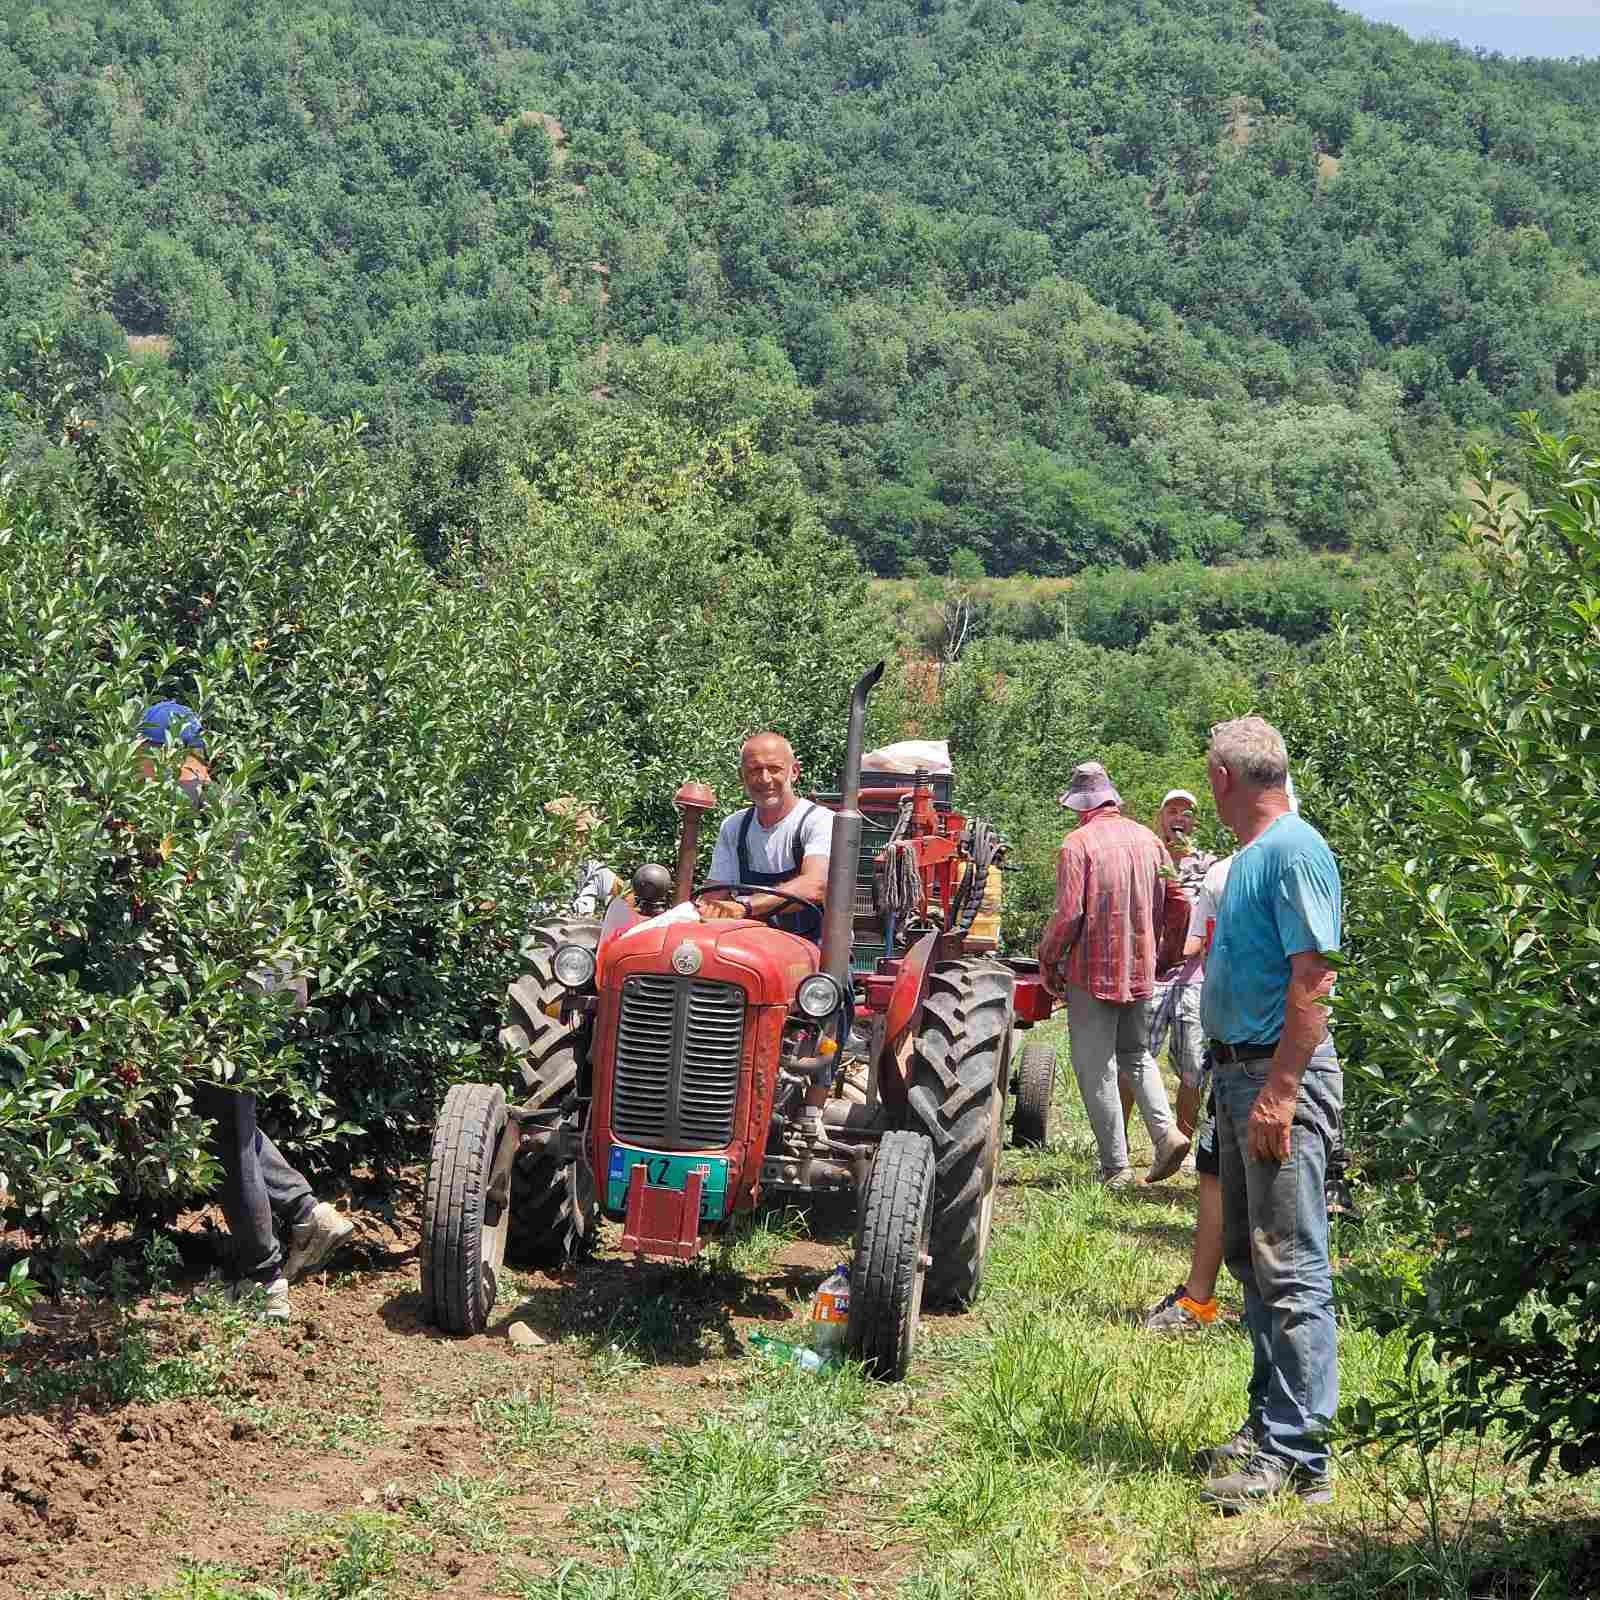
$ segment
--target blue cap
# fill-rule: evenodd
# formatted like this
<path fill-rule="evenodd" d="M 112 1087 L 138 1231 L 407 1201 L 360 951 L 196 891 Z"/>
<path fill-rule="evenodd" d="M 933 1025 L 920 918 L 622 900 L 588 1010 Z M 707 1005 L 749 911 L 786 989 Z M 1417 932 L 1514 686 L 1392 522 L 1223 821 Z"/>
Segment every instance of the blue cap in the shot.
<path fill-rule="evenodd" d="M 165 746 L 170 735 L 185 747 L 204 751 L 201 722 L 197 714 L 190 708 L 172 700 L 164 700 L 150 706 L 144 713 L 140 726 L 140 736 L 147 745 Z"/>

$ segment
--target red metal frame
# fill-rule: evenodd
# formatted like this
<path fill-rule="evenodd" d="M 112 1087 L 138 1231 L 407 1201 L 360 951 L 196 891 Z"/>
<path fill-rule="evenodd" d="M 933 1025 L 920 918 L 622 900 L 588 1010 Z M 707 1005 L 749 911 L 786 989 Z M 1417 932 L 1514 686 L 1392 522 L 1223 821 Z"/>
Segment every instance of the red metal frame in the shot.
<path fill-rule="evenodd" d="M 693 977 L 736 984 L 747 993 L 746 1020 L 734 1136 L 727 1146 L 670 1152 L 675 1155 L 716 1157 L 729 1162 L 728 1216 L 755 1206 L 782 1046 L 782 1033 L 798 983 L 819 970 L 821 952 L 809 941 L 754 921 L 680 922 L 632 933 L 642 919 L 636 914 L 609 927 L 600 944 L 596 977 L 598 1004 L 593 1032 L 592 1089 L 586 1156 L 602 1184 L 615 1138 L 611 1123 L 616 1041 L 623 983 L 634 973 L 659 975 L 674 972 L 673 955 L 683 946 L 694 946 L 699 956 Z M 629 1178 L 624 1249 L 649 1254 L 682 1255 L 681 1246 L 699 1239 L 699 1181 L 692 1214 L 682 1210 L 685 1192 L 644 1184 L 642 1166 L 634 1166 Z M 642 1183 L 644 1198 L 635 1209 L 634 1187 Z M 701 1245 L 696 1241 L 686 1254 L 695 1255 Z M 628 1234 L 646 1242 L 630 1245 Z"/>
<path fill-rule="evenodd" d="M 966 814 L 938 807 L 929 786 L 909 789 L 882 787 L 860 789 L 860 809 L 875 821 L 891 827 L 899 820 L 901 799 L 910 796 L 910 820 L 902 838 L 914 847 L 923 891 L 919 911 L 926 921 L 931 903 L 937 905 L 947 926 L 960 876 L 959 841 L 967 826 Z M 1016 1025 L 1025 1028 L 1048 1019 L 1058 1004 L 1034 971 L 1017 971 L 1014 995 Z M 898 981 L 905 959 L 880 961 L 876 972 L 857 980 L 862 1009 L 875 1013 L 889 1010 L 899 990 Z M 943 947 L 924 958 L 924 963 L 938 957 L 951 958 L 961 954 L 957 940 L 941 941 Z M 890 1016 L 886 1028 L 886 1042 L 897 1034 L 896 1017 Z M 893 1075 L 885 1073 L 886 1086 Z"/>

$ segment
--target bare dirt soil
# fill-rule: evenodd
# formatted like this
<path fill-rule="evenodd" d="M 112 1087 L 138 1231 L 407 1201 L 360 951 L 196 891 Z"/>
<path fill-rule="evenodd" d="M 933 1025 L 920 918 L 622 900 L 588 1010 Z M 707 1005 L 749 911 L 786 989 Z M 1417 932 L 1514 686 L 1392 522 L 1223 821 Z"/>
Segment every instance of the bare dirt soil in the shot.
<path fill-rule="evenodd" d="M 698 1268 L 638 1267 L 607 1252 L 562 1278 L 517 1274 L 485 1336 L 448 1339 L 424 1321 L 416 1280 L 417 1186 L 414 1177 L 384 1215 L 354 1206 L 358 1241 L 326 1273 L 294 1287 L 288 1327 L 248 1324 L 209 1290 L 210 1312 L 195 1310 L 195 1294 L 207 1295 L 202 1264 L 219 1239 L 204 1214 L 182 1219 L 177 1241 L 192 1265 L 167 1294 L 140 1302 L 129 1319 L 38 1308 L 35 1331 L 9 1354 L 16 1398 L 0 1408 L 0 1597 L 125 1596 L 168 1583 L 187 1564 L 210 1562 L 255 1575 L 318 1562 L 317 1532 L 352 1512 L 406 1509 L 443 1530 L 427 1565 L 451 1596 L 504 1594 L 506 1569 L 546 1574 L 586 1547 L 572 1525 L 589 1504 L 627 1505 L 640 1482 L 637 1453 L 700 1417 L 760 1360 L 748 1343 L 750 1332 L 804 1317 L 812 1290 L 847 1253 L 847 1232 L 772 1243 L 749 1259 Z M 849 1573 L 852 1596 L 885 1594 L 914 1562 L 913 1552 L 885 1546 L 847 1495 L 803 1535 L 798 1567 L 788 1548 L 783 1569 L 744 1574 L 734 1594 L 814 1593 L 817 1573 Z M 202 1372 L 201 1394 L 151 1403 L 118 1403 L 93 1387 L 48 1399 L 53 1374 L 126 1356 L 132 1334 L 141 1368 Z M 555 1415 L 555 1439 L 533 1468 L 502 1451 L 474 1407 L 547 1396 Z M 481 1493 L 514 1541 L 486 1541 L 452 1528 L 445 1503 Z M 506 1337 L 511 1322 L 522 1321 L 545 1343 L 521 1348 Z"/>

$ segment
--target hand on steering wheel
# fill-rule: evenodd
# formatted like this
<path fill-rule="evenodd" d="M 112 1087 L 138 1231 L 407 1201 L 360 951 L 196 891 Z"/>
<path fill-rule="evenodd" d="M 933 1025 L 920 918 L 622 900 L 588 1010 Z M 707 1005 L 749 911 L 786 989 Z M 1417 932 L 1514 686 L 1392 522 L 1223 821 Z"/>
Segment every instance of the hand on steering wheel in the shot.
<path fill-rule="evenodd" d="M 789 910 L 790 906 L 802 911 L 812 912 L 821 910 L 814 903 L 775 887 L 736 883 L 713 883 L 703 884 L 694 897 L 694 903 L 701 916 L 709 920 L 738 919 L 751 915 L 757 920 L 765 921 Z M 789 906 L 775 907 L 760 913 L 748 913 L 733 900 L 707 900 L 704 895 L 711 890 L 731 890 L 752 894 L 774 895 L 789 903 Z"/>

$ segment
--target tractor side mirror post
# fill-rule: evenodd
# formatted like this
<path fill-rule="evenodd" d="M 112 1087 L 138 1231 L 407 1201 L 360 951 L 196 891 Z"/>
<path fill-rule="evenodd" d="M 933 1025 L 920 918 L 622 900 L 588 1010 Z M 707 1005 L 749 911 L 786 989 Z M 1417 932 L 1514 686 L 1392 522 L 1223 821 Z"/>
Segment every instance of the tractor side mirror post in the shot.
<path fill-rule="evenodd" d="M 715 793 L 704 783 L 685 782 L 675 794 L 674 803 L 682 818 L 679 847 L 674 884 L 674 904 L 681 904 L 689 898 L 698 858 L 699 832 L 703 816 L 716 805 Z"/>

